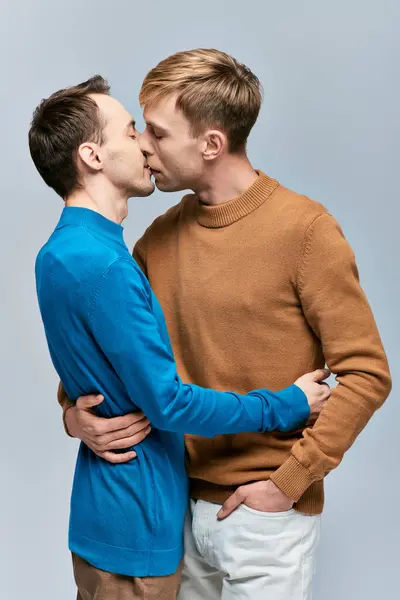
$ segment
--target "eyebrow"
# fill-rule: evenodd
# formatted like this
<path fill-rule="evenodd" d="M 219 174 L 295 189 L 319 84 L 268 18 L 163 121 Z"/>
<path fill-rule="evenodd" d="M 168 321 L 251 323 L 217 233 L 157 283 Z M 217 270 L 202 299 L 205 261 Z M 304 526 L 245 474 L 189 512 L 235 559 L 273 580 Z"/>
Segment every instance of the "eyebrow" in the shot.
<path fill-rule="evenodd" d="M 166 129 L 161 126 L 157 124 L 152 122 L 153 121 L 146 121 L 146 124 L 154 129 L 160 130 L 161 132 L 166 133 L 167 131 Z"/>

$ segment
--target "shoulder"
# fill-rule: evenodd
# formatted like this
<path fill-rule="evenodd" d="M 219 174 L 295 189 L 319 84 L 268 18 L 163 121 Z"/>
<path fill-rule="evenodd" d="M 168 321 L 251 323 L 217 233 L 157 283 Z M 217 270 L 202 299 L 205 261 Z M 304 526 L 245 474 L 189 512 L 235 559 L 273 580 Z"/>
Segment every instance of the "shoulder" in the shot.
<path fill-rule="evenodd" d="M 96 279 L 98 285 L 98 289 L 113 288 L 115 296 L 119 289 L 123 292 L 127 290 L 127 286 L 132 286 L 137 290 L 140 288 L 147 292 L 148 287 L 148 283 L 146 278 L 136 262 L 130 255 L 126 256 L 118 256 L 111 260 L 105 261 L 97 275 Z"/>
<path fill-rule="evenodd" d="M 298 284 L 302 285 L 302 278 L 306 264 L 311 268 L 322 268 L 325 272 L 346 264 L 351 264 L 355 273 L 356 270 L 354 253 L 349 244 L 339 223 L 324 205 L 304 195 L 291 191 L 283 186 L 279 186 L 275 203 L 280 213 L 280 221 L 285 224 L 279 229 L 286 232 L 286 238 L 298 255 L 297 266 Z"/>
<path fill-rule="evenodd" d="M 54 280 L 63 281 L 67 285 L 88 286 L 95 285 L 107 272 L 113 264 L 129 259 L 133 263 L 132 268 L 137 268 L 128 251 L 121 247 L 109 245 L 83 226 L 70 226 L 60 229 L 56 229 L 38 254 L 36 261 L 36 270 L 41 271 L 43 275 Z"/>
<path fill-rule="evenodd" d="M 273 230 L 278 233 L 281 239 L 285 240 L 285 244 L 291 244 L 296 251 L 301 253 L 306 241 L 316 224 L 320 224 L 322 228 L 332 222 L 336 222 L 330 213 L 327 207 L 321 203 L 303 194 L 295 192 L 280 184 L 273 193 L 267 202 L 265 202 L 262 208 L 264 222 L 269 231 Z"/>
<path fill-rule="evenodd" d="M 314 220 L 323 215 L 329 214 L 328 209 L 321 203 L 303 194 L 298 193 L 289 189 L 280 184 L 275 193 L 276 199 L 279 206 L 279 210 L 286 213 L 287 219 L 292 226 L 307 230 Z"/>
<path fill-rule="evenodd" d="M 88 298 L 89 313 L 93 314 L 95 307 L 106 308 L 114 314 L 121 314 L 128 303 L 143 304 L 149 304 L 151 295 L 149 285 L 141 270 L 132 257 L 118 257 L 107 265 L 103 265 L 102 270 L 98 272 L 92 282 L 91 288 L 92 292 Z"/>
<path fill-rule="evenodd" d="M 292 228 L 300 233 L 305 243 L 309 242 L 311 238 L 318 239 L 322 242 L 330 243 L 335 239 L 339 240 L 345 238 L 342 228 L 335 217 L 329 211 L 324 205 L 304 195 L 298 194 L 286 188 L 282 187 L 281 194 L 281 204 L 289 217 L 289 221 Z"/>

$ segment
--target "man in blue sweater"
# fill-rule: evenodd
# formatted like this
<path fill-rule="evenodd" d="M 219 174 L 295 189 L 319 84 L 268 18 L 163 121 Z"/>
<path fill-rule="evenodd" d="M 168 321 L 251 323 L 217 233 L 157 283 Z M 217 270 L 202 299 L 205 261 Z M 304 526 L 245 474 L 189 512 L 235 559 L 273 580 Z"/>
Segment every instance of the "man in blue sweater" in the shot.
<path fill-rule="evenodd" d="M 73 556 L 79 600 L 103 600 L 174 599 L 179 585 L 179 566 L 183 552 L 183 527 L 188 495 L 184 458 L 184 432 L 204 436 L 273 430 L 289 431 L 303 425 L 311 412 L 318 413 L 329 395 L 329 388 L 315 383 L 328 375 L 325 371 L 304 376 L 289 388 L 275 394 L 260 388 L 245 395 L 216 391 L 182 383 L 177 373 L 169 338 L 161 308 L 146 279 L 124 243 L 121 223 L 127 216 L 129 197 L 150 195 L 154 188 L 145 159 L 140 150 L 134 121 L 121 104 L 109 96 L 109 88 L 102 78 L 96 77 L 78 86 L 60 91 L 43 101 L 35 111 L 29 135 L 31 155 L 41 176 L 66 202 L 58 225 L 38 255 L 36 263 L 37 294 L 51 358 L 70 399 L 98 391 L 105 399 L 98 408 L 99 416 L 114 417 L 141 409 L 152 424 L 152 433 L 136 448 L 137 459 L 118 465 L 103 460 L 82 444 L 79 451 L 72 495 L 69 543 Z"/>

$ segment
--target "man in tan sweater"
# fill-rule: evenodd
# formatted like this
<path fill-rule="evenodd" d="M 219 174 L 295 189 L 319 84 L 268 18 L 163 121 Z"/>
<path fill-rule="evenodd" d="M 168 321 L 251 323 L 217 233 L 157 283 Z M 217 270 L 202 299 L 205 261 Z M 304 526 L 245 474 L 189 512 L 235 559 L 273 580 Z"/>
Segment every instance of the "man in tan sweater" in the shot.
<path fill-rule="evenodd" d="M 323 504 L 323 478 L 335 467 L 391 391 L 391 381 L 387 361 L 371 310 L 361 286 L 353 253 L 334 217 L 320 204 L 291 191 L 262 172 L 254 170 L 246 155 L 246 141 L 261 107 L 261 88 L 258 80 L 249 69 L 221 51 L 208 50 L 179 53 L 163 61 L 145 77 L 140 96 L 147 128 L 140 141 L 160 191 L 194 190 L 152 224 L 135 246 L 134 254 L 163 307 L 180 376 L 184 381 L 221 390 L 235 389 L 243 393 L 266 384 L 272 389 L 284 388 L 302 374 L 327 364 L 339 382 L 318 421 L 300 432 L 228 435 L 209 439 L 187 436 L 187 467 L 191 482 L 191 503 L 185 535 L 186 553 L 180 600 L 284 599 L 301 600 L 311 598 L 311 583 Z M 109 450 L 131 447 L 142 434 L 132 415 L 107 422 L 94 416 L 89 408 L 99 401 L 90 396 L 79 400 L 76 407 L 70 407 L 61 387 L 59 395 L 68 431 L 106 458 L 120 462 L 132 457 L 132 453 L 112 455 Z"/>

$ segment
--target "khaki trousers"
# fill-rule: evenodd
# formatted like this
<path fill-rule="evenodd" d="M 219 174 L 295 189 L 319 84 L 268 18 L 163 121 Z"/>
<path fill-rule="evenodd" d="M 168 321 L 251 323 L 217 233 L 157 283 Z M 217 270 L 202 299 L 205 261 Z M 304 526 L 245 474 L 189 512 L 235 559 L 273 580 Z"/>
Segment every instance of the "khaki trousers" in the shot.
<path fill-rule="evenodd" d="M 175 574 L 164 577 L 149 577 L 139 578 L 120 575 L 103 571 L 91 565 L 79 556 L 72 554 L 74 575 L 78 590 L 77 600 L 176 600 L 177 594 L 179 589 L 181 569 L 179 569 Z"/>

